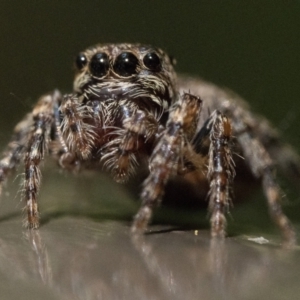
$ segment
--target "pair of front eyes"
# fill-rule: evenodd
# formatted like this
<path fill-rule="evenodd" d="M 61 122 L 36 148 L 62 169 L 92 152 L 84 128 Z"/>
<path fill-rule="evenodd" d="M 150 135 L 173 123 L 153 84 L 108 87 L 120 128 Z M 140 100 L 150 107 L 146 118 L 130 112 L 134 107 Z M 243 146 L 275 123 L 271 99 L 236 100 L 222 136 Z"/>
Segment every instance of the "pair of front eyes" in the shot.
<path fill-rule="evenodd" d="M 89 62 L 85 54 L 81 53 L 77 56 L 76 63 L 77 69 L 81 70 L 88 64 L 89 69 L 92 75 L 100 78 L 105 76 L 108 72 L 110 68 L 110 60 L 108 55 L 104 52 L 101 52 L 94 54 Z M 113 63 L 112 67 L 114 72 L 120 76 L 125 77 L 129 77 L 137 73 L 137 69 L 140 65 L 139 59 L 131 52 L 123 52 L 118 55 Z M 158 55 L 154 52 L 148 52 L 143 58 L 143 63 L 150 71 L 157 72 L 161 71 L 161 61 Z"/>

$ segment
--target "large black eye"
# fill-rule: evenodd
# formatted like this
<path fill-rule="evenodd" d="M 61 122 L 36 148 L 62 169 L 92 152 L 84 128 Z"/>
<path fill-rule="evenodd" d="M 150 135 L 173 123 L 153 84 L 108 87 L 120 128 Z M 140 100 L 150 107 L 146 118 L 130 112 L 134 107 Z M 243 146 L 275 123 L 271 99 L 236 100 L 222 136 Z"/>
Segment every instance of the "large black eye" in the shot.
<path fill-rule="evenodd" d="M 92 74 L 93 75 L 97 77 L 102 77 L 106 75 L 109 69 L 109 62 L 108 55 L 105 53 L 96 53 L 92 58 L 90 64 L 90 70 Z"/>
<path fill-rule="evenodd" d="M 115 72 L 121 76 L 126 77 L 128 77 L 132 75 L 137 73 L 138 60 L 136 57 L 136 56 L 129 52 L 123 52 L 125 53 L 121 53 L 116 59 L 113 67 Z"/>
<path fill-rule="evenodd" d="M 146 67 L 152 71 L 156 71 L 156 72 L 161 70 L 161 63 L 160 59 L 156 53 L 154 52 L 149 52 L 151 53 L 147 53 L 144 58 L 143 61 Z"/>
<path fill-rule="evenodd" d="M 87 64 L 87 60 L 86 56 L 82 53 L 78 54 L 78 55 L 75 61 L 76 66 L 78 70 L 84 69 L 82 68 Z"/>

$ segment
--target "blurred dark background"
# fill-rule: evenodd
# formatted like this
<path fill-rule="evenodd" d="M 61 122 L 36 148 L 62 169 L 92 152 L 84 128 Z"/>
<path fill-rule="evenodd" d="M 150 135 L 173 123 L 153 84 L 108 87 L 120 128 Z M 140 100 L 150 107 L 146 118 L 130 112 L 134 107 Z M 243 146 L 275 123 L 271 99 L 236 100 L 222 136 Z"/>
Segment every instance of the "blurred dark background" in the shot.
<path fill-rule="evenodd" d="M 72 65 L 74 56 L 82 49 L 99 42 L 140 42 L 153 44 L 163 48 L 176 57 L 178 62 L 178 71 L 198 75 L 222 86 L 227 86 L 239 93 L 249 101 L 255 110 L 267 116 L 286 133 L 288 140 L 296 146 L 300 145 L 300 137 L 298 133 L 300 110 L 298 104 L 300 92 L 300 58 L 300 1 L 294 1 L 133 1 L 62 1 L 47 1 L 26 2 L 14 1 L 0 1 L 0 39 L 1 43 L 0 76 L 0 90 L 1 108 L 0 115 L 1 141 L 7 137 L 6 130 L 10 130 L 16 121 L 29 109 L 39 95 L 56 88 L 66 91 L 71 91 L 73 74 Z"/>
<path fill-rule="evenodd" d="M 298 104 L 300 92 L 300 41 L 300 1 L 294 1 L 133 1 L 85 1 L 63 0 L 22 2 L 15 1 L 0 1 L 0 34 L 1 48 L 0 71 L 0 97 L 1 101 L 0 118 L 0 145 L 7 143 L 14 125 L 32 106 L 40 95 L 55 88 L 65 92 L 71 91 L 73 75 L 73 60 L 78 52 L 93 44 L 101 42 L 137 42 L 153 44 L 166 50 L 177 58 L 178 64 L 177 71 L 197 75 L 222 86 L 229 87 L 247 99 L 255 111 L 265 115 L 282 131 L 287 141 L 300 151 L 300 108 Z"/>

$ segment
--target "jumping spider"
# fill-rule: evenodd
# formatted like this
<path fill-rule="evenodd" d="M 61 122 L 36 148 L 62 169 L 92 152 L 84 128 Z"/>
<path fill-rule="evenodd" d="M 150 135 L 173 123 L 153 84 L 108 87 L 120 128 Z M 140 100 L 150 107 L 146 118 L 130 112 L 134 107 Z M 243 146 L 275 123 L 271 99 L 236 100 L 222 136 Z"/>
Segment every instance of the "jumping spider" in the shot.
<path fill-rule="evenodd" d="M 133 233 L 143 233 L 151 218 L 153 208 L 160 203 L 167 182 L 171 176 L 178 174 L 184 176 L 192 172 L 206 177 L 209 187 L 208 196 L 212 236 L 224 237 L 226 233 L 226 216 L 231 200 L 231 188 L 235 174 L 235 158 L 232 151 L 240 153 L 254 176 L 261 179 L 271 216 L 280 229 L 285 241 L 293 245 L 295 239 L 295 234 L 290 222 L 282 211 L 280 204 L 280 190 L 274 177 L 274 161 L 279 161 L 279 165 L 291 175 L 300 173 L 298 157 L 289 146 L 282 144 L 277 133 L 266 120 L 251 113 L 245 103 L 238 96 L 199 79 L 177 76 L 173 68 L 174 62 L 165 52 L 152 46 L 137 44 L 100 44 L 81 52 L 76 59 L 76 71 L 73 94 L 62 95 L 56 90 L 41 97 L 31 112 L 15 127 L 14 134 L 0 162 L 0 183 L 2 184 L 12 169 L 16 168 L 20 161 L 24 161 L 25 173 L 23 187 L 28 217 L 26 224 L 28 228 L 39 228 L 39 218 L 37 196 L 41 183 L 40 164 L 46 154 L 51 154 L 58 162 L 61 168 L 72 170 L 89 167 L 97 169 L 103 166 L 112 173 L 116 181 L 123 182 L 132 175 L 141 162 L 146 162 L 149 167 L 149 174 L 144 182 L 141 195 L 142 205 L 135 218 L 131 229 Z"/>

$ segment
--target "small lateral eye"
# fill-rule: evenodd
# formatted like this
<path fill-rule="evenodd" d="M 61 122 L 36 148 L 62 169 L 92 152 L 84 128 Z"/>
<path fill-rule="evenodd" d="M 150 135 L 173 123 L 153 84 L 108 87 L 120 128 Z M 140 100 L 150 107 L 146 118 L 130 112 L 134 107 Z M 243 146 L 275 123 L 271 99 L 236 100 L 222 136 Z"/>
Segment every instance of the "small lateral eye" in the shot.
<path fill-rule="evenodd" d="M 156 53 L 155 52 L 151 52 L 146 54 L 143 60 L 144 65 L 149 69 L 156 72 L 161 70 L 161 63 L 160 59 Z"/>
<path fill-rule="evenodd" d="M 109 59 L 107 54 L 105 53 L 96 53 L 92 58 L 90 62 L 90 70 L 92 74 L 93 75 L 97 77 L 102 77 L 106 75 L 109 69 Z"/>
<path fill-rule="evenodd" d="M 133 75 L 137 73 L 137 67 L 139 63 L 137 58 L 135 55 L 130 52 L 124 52 L 120 54 L 116 59 L 113 67 L 115 72 L 119 75 L 124 77 L 128 77 Z"/>
<path fill-rule="evenodd" d="M 76 66 L 78 70 L 82 70 L 85 65 L 87 64 L 87 60 L 86 56 L 82 53 L 79 53 L 76 58 L 75 63 Z"/>

